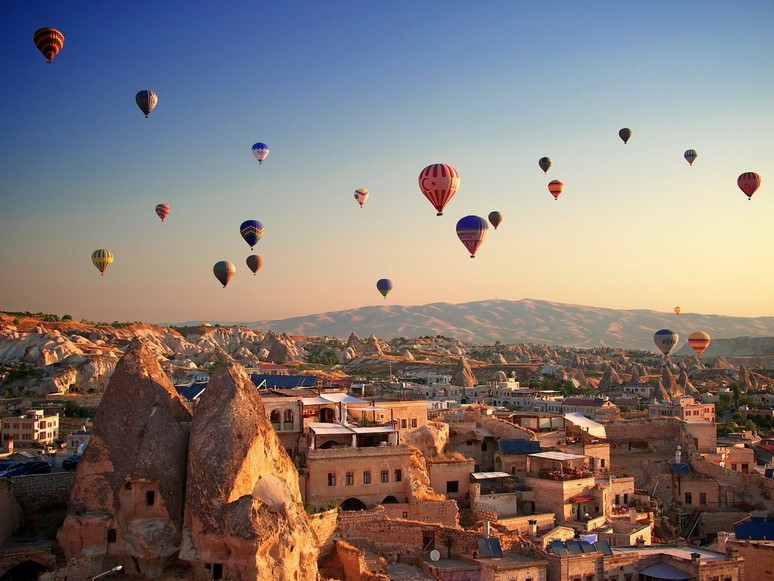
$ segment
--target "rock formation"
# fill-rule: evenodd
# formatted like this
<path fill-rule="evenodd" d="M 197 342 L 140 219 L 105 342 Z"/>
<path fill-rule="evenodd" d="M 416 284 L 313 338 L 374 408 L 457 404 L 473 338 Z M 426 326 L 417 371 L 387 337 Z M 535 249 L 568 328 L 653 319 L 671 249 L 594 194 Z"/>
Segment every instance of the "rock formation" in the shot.
<path fill-rule="evenodd" d="M 477 383 L 476 379 L 465 356 L 460 358 L 452 375 L 451 385 L 463 387 L 474 387 Z"/>
<path fill-rule="evenodd" d="M 608 366 L 599 382 L 599 390 L 607 390 L 615 388 L 621 385 L 621 380 L 617 372 L 612 366 Z"/>
<path fill-rule="evenodd" d="M 95 573 L 118 562 L 128 574 L 156 579 L 178 553 L 182 531 L 187 442 L 191 416 L 184 403 L 160 367 L 147 342 L 135 338 L 117 366 L 99 406 L 90 442 L 78 466 L 66 518 L 57 538 L 67 558 L 83 561 L 86 572 L 92 567 Z"/>
<path fill-rule="evenodd" d="M 211 377 L 209 386 L 198 404 L 191 428 L 186 489 L 185 526 L 180 559 L 191 562 L 200 575 L 218 568 L 224 579 L 257 581 L 267 579 L 282 581 L 315 579 L 317 574 L 317 549 L 301 499 L 296 471 L 269 422 L 257 391 L 242 368 L 234 364 L 218 368 Z"/>

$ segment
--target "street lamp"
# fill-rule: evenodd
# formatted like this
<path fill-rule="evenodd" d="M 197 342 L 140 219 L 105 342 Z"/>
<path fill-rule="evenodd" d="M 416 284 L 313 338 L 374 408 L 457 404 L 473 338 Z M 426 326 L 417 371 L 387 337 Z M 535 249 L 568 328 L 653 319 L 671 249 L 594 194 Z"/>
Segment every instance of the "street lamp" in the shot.
<path fill-rule="evenodd" d="M 92 577 L 92 581 L 93 581 L 107 575 L 109 575 L 113 573 L 119 573 L 123 570 L 123 566 L 121 565 L 117 565 L 109 570 Z"/>

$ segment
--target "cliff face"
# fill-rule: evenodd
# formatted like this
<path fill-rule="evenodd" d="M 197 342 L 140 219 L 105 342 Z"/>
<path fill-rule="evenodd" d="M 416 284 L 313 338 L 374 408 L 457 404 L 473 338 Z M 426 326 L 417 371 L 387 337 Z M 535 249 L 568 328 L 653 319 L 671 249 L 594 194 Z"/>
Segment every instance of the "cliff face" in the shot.
<path fill-rule="evenodd" d="M 240 580 L 279 579 L 316 579 L 318 551 L 302 504 L 296 471 L 268 421 L 257 391 L 240 365 L 232 363 L 217 369 L 192 417 L 145 340 L 135 338 L 119 362 L 99 406 L 91 440 L 77 468 L 67 516 L 57 536 L 68 562 L 68 579 L 86 579 L 111 566 L 122 564 L 127 575 L 159 580 L 187 560 L 186 578 L 211 579 L 214 567 L 220 568 L 224 579 Z"/>
<path fill-rule="evenodd" d="M 212 375 L 209 386 L 199 403 L 192 423 L 187 476 L 184 542 L 180 557 L 196 565 L 215 564 L 222 566 L 223 577 L 229 579 L 274 580 L 315 579 L 317 574 L 317 551 L 306 513 L 303 509 L 296 471 L 269 422 L 256 389 L 242 368 L 234 364 L 218 368 Z"/>

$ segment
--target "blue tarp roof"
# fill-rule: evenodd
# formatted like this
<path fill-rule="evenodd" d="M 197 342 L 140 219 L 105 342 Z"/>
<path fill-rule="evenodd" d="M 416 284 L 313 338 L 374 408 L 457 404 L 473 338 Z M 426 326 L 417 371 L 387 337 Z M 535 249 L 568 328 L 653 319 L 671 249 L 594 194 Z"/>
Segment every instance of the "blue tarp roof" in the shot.
<path fill-rule="evenodd" d="M 750 518 L 734 526 L 736 537 L 737 539 L 760 540 L 774 540 L 774 518 L 764 517 L 750 517 Z"/>
<path fill-rule="evenodd" d="M 184 398 L 191 401 L 201 396 L 207 386 L 207 382 L 196 382 L 188 386 L 175 386 L 178 393 Z"/>
<path fill-rule="evenodd" d="M 685 463 L 675 463 L 671 464 L 673 474 L 686 475 L 691 473 L 691 469 L 689 464 Z"/>
<path fill-rule="evenodd" d="M 305 388 L 314 387 L 317 377 L 309 375 L 289 375 L 267 374 L 251 374 L 249 379 L 258 387 L 286 389 L 293 388 Z M 265 380 L 265 387 L 263 384 Z"/>
<path fill-rule="evenodd" d="M 510 454 L 526 454 L 539 453 L 541 450 L 539 442 L 526 440 L 514 439 L 501 439 L 499 442 L 499 448 L 503 453 Z"/>

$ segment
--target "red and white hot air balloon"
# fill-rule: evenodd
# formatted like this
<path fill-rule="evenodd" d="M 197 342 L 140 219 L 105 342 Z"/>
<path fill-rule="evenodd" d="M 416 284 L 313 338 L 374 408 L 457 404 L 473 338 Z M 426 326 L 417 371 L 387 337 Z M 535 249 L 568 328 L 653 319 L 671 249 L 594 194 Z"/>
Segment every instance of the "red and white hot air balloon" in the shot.
<path fill-rule="evenodd" d="M 165 203 L 161 203 L 155 206 L 155 211 L 156 213 L 163 223 L 165 219 L 170 213 L 171 211 L 171 206 Z"/>
<path fill-rule="evenodd" d="M 561 193 L 562 193 L 564 184 L 559 180 L 552 180 L 548 185 L 548 189 L 551 194 L 556 201 Z"/>
<path fill-rule="evenodd" d="M 425 196 L 437 210 L 437 216 L 442 216 L 444 208 L 456 193 L 459 186 L 459 175 L 456 169 L 450 165 L 437 163 L 430 165 L 423 169 L 419 176 L 418 181 L 420 189 Z"/>
<path fill-rule="evenodd" d="M 748 198 L 749 201 L 761 184 L 761 176 L 754 172 L 745 172 L 740 175 L 737 180 L 737 185 Z"/>

